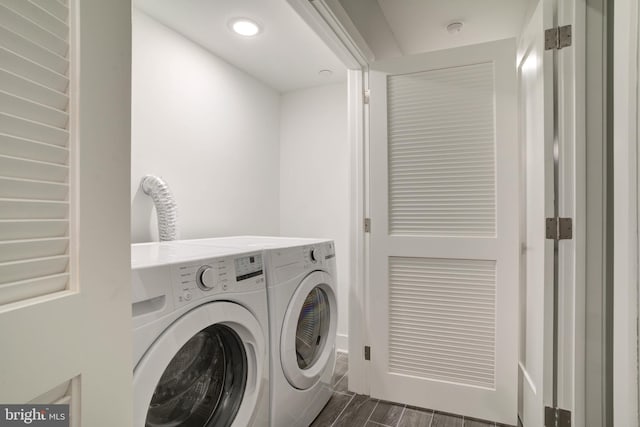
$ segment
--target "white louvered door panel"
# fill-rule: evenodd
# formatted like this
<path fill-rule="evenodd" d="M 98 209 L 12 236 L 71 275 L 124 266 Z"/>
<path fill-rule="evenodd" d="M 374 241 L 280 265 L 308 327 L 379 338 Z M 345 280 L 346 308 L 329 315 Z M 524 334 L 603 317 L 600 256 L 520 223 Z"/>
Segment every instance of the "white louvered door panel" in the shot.
<path fill-rule="evenodd" d="M 67 289 L 69 284 L 69 148 L 70 144 L 69 121 L 69 64 L 70 44 L 69 11 L 67 5 L 56 1 L 0 0 L 0 305 Z"/>
<path fill-rule="evenodd" d="M 496 261 L 389 257 L 389 372 L 427 377 L 432 379 L 491 388 L 495 388 L 496 282 Z"/>
<path fill-rule="evenodd" d="M 493 63 L 484 63 L 403 75 L 393 75 L 388 77 L 389 193 L 389 227 L 392 234 L 435 236 L 469 236 L 494 237 L 496 220 L 494 117 Z"/>
<path fill-rule="evenodd" d="M 0 403 L 25 405 L 25 413 L 31 404 L 70 404 L 70 426 L 131 427 L 131 385 L 130 200 L 130 172 L 131 2 L 127 0 L 0 0 L 0 343 Z M 0 425 L 5 425 L 4 411 L 0 411 Z"/>
<path fill-rule="evenodd" d="M 516 127 L 515 40 L 508 40 L 374 63 L 370 72 L 371 252 L 371 392 L 373 397 L 510 424 L 516 424 L 517 404 L 517 336 L 519 237 L 518 167 L 519 161 Z"/>

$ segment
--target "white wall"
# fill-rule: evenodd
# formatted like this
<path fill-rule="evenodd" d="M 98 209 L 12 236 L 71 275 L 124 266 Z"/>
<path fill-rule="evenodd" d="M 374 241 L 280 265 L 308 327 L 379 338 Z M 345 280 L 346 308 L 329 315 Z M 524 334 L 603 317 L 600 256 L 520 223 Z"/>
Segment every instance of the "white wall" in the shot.
<path fill-rule="evenodd" d="M 349 271 L 350 266 L 349 247 L 349 182 L 350 152 L 347 123 L 347 84 L 343 83 L 286 93 L 281 98 L 280 136 L 280 231 L 282 235 L 302 237 L 319 237 L 335 239 L 337 252 L 339 320 L 338 329 L 338 348 L 347 350 Z"/>
<path fill-rule="evenodd" d="M 134 8 L 133 15 L 132 101 L 132 243 L 157 240 L 155 213 L 151 199 L 138 188 L 143 175 L 154 174 L 163 177 L 169 184 L 177 201 L 179 238 L 253 234 L 333 238 L 337 247 L 339 322 L 339 348 L 346 350 L 349 277 L 349 164 L 350 154 L 347 130 L 347 83 L 290 92 L 282 95 Z"/>
<path fill-rule="evenodd" d="M 178 229 L 180 239 L 241 234 L 279 234 L 279 93 L 137 10 L 133 9 L 132 106 L 132 242 L 157 240 L 155 213 L 151 199 L 139 190 L 140 179 L 148 173 L 162 176 L 171 187 L 178 205 Z"/>

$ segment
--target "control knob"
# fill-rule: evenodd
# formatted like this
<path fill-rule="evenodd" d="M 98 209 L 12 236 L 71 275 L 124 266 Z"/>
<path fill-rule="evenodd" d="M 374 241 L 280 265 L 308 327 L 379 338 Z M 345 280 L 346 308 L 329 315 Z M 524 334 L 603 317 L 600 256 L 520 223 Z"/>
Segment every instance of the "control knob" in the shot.
<path fill-rule="evenodd" d="M 312 262 L 317 262 L 319 257 L 318 252 L 316 249 L 311 249 L 310 254 L 310 258 Z"/>
<path fill-rule="evenodd" d="M 208 265 L 204 265 L 198 269 L 196 277 L 197 284 L 202 290 L 207 291 L 212 290 L 215 286 L 215 271 L 212 267 Z"/>

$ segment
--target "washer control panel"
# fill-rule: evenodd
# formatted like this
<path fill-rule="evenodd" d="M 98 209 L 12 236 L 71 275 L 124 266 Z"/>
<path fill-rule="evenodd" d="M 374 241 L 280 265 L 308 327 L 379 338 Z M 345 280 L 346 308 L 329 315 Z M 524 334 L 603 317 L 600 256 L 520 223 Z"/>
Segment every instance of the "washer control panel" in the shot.
<path fill-rule="evenodd" d="M 186 305 L 192 301 L 223 293 L 252 291 L 261 289 L 265 287 L 265 282 L 262 255 L 258 253 L 245 255 L 224 257 L 207 260 L 200 260 L 172 266 L 172 279 L 175 302 L 177 306 Z"/>
<path fill-rule="evenodd" d="M 263 261 L 261 253 L 256 255 L 252 255 L 241 257 L 235 258 L 234 262 L 235 266 L 235 280 L 239 282 L 248 279 L 258 276 L 263 274 Z"/>

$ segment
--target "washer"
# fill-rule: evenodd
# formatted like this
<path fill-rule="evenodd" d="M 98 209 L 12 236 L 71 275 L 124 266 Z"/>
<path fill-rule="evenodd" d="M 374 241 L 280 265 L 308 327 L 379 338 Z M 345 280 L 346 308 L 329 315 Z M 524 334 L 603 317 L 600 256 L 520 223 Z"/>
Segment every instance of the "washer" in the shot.
<path fill-rule="evenodd" d="M 269 388 L 268 318 L 263 257 L 261 251 L 247 251 L 236 248 L 217 248 L 209 246 L 186 245 L 178 241 L 132 245 L 133 336 L 134 364 L 133 382 L 134 394 L 134 427 L 151 426 L 233 427 L 264 426 L 269 425 Z"/>
<path fill-rule="evenodd" d="M 271 427 L 288 426 L 308 427 L 332 396 L 331 380 L 335 365 L 335 346 L 337 323 L 335 248 L 332 240 L 249 236 L 194 240 L 192 244 L 234 247 L 246 249 L 263 249 L 266 269 L 270 332 L 271 380 Z"/>

